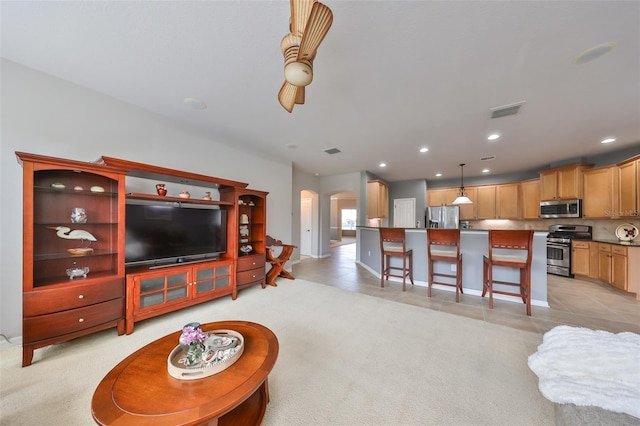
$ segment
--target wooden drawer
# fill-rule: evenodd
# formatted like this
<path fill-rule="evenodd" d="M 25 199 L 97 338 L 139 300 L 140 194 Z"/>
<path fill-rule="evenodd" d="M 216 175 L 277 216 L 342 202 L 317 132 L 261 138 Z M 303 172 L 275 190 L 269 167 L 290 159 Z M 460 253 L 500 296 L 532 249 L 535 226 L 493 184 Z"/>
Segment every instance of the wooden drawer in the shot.
<path fill-rule="evenodd" d="M 117 278 L 112 280 L 89 283 L 79 283 L 75 285 L 66 286 L 62 288 L 58 287 L 44 288 L 25 293 L 23 295 L 23 316 L 30 317 L 52 313 L 92 305 L 106 301 L 123 297 L 125 289 L 124 284 L 124 279 Z"/>
<path fill-rule="evenodd" d="M 24 343 L 30 343 L 79 331 L 107 323 L 116 321 L 124 317 L 124 297 L 94 305 L 66 311 L 33 317 L 25 317 L 23 324 L 23 339 Z"/>
<path fill-rule="evenodd" d="M 254 269 L 258 267 L 265 267 L 266 259 L 265 255 L 261 254 L 262 255 L 258 255 L 246 256 L 238 258 L 237 269 L 238 272 L 250 270 Z"/>
<path fill-rule="evenodd" d="M 611 248 L 611 252 L 614 254 L 625 256 L 627 255 L 627 248 L 625 247 L 614 245 L 612 245 Z"/>
<path fill-rule="evenodd" d="M 589 242 L 583 241 L 572 241 L 573 247 L 573 248 L 588 249 L 589 249 Z"/>
<path fill-rule="evenodd" d="M 247 271 L 239 272 L 237 274 L 237 285 L 239 286 L 250 283 L 263 281 L 265 277 L 265 269 L 263 265 L 261 267 Z"/>
<path fill-rule="evenodd" d="M 599 246 L 599 251 L 602 252 L 611 252 L 611 246 L 610 244 L 600 243 Z"/>

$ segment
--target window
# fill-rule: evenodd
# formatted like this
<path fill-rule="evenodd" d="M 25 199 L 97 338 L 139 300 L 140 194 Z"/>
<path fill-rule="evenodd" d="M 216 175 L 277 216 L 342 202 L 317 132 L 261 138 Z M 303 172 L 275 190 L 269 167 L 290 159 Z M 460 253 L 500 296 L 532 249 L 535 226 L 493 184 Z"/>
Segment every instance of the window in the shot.
<path fill-rule="evenodd" d="M 341 212 L 342 227 L 341 225 L 342 230 L 356 230 L 357 213 L 357 209 L 342 209 Z"/>

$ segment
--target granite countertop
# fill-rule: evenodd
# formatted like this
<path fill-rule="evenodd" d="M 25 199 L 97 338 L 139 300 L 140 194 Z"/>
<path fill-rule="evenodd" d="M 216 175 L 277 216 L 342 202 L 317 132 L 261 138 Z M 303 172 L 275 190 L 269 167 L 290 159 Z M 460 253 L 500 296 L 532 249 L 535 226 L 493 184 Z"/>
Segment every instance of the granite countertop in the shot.
<path fill-rule="evenodd" d="M 619 239 L 615 238 L 611 237 L 613 238 L 595 238 L 591 240 L 591 241 L 611 244 L 630 247 L 640 247 L 640 242 L 637 238 L 636 240 L 627 242 L 628 241 L 620 241 Z"/>
<path fill-rule="evenodd" d="M 486 232 L 490 230 L 488 229 L 474 228 L 458 228 L 463 232 Z M 429 228 L 403 228 L 407 231 L 427 231 L 425 230 Z M 380 227 L 364 226 L 357 226 L 357 228 L 368 229 L 380 229 Z M 548 233 L 549 231 L 547 229 L 543 229 L 537 230 L 532 230 L 537 233 L 540 232 Z"/>

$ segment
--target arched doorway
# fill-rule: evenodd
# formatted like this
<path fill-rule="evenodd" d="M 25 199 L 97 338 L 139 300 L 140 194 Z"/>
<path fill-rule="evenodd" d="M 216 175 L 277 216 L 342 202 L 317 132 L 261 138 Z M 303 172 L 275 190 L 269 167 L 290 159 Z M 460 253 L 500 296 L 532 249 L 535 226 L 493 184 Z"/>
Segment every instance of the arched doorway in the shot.
<path fill-rule="evenodd" d="M 331 205 L 330 212 L 330 246 L 333 247 L 349 244 L 355 244 L 356 240 L 357 208 L 357 200 L 355 192 L 347 191 L 333 194 L 330 198 Z"/>

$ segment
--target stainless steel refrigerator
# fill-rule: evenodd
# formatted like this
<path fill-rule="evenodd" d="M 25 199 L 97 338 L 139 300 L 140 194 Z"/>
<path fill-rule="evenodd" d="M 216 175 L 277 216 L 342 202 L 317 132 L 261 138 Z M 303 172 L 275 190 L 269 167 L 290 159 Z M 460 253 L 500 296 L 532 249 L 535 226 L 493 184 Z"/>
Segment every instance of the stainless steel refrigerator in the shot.
<path fill-rule="evenodd" d="M 438 206 L 436 207 L 428 207 L 426 212 L 428 227 L 435 228 L 455 229 L 459 228 L 460 216 L 460 206 Z"/>

